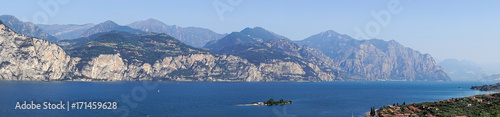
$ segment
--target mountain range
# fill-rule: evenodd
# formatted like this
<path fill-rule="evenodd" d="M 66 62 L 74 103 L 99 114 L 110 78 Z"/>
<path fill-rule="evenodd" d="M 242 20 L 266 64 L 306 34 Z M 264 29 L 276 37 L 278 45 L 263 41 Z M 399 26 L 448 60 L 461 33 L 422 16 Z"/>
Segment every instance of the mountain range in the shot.
<path fill-rule="evenodd" d="M 206 29 L 198 29 L 184 28 L 166 25 L 154 19 L 136 22 L 129 25 L 138 29 L 118 25 L 110 20 L 93 26 L 78 25 L 71 28 L 67 25 L 58 27 L 54 25 L 43 27 L 52 28 L 51 32 L 59 32 L 63 29 L 78 29 L 81 33 L 79 38 L 62 40 L 55 43 L 19 34 L 2 23 L 0 44 L 4 45 L 0 51 L 0 75 L 2 80 L 71 80 L 86 79 L 112 81 L 123 80 L 156 80 L 179 81 L 361 81 L 383 81 L 387 80 L 408 81 L 449 81 L 450 77 L 446 74 L 445 70 L 438 66 L 429 54 L 423 54 L 403 46 L 395 41 L 386 41 L 377 39 L 365 40 L 357 40 L 345 35 L 339 34 L 334 31 L 326 31 L 303 40 L 294 42 L 283 36 L 276 34 L 261 27 L 246 28 L 241 31 L 228 34 L 218 34 Z M 187 41 L 192 41 L 199 37 L 206 42 L 187 44 Z M 165 31 L 184 38 L 183 42 Z M 78 33 L 69 31 L 65 34 L 74 36 Z M 202 43 L 205 49 L 198 48 Z"/>
<path fill-rule="evenodd" d="M 90 24 L 78 25 L 73 24 L 63 25 L 57 25 L 59 24 L 51 25 L 37 24 L 41 29 L 52 35 L 56 37 L 60 40 L 76 39 L 81 37 L 82 34 L 89 29 L 95 26 L 95 24 L 88 23 Z"/>
<path fill-rule="evenodd" d="M 115 31 L 121 31 L 130 33 L 135 34 L 145 34 L 146 32 L 136 29 L 131 28 L 127 26 L 123 26 L 119 25 L 114 22 L 110 20 L 109 20 L 102 23 L 96 25 L 90 28 L 81 34 L 80 37 L 88 37 L 95 34 L 104 32 Z"/>
<path fill-rule="evenodd" d="M 28 22 L 23 22 L 19 20 L 15 17 L 11 15 L 1 15 L 0 18 L 1 22 L 2 20 L 6 26 L 11 27 L 12 30 L 18 33 L 33 37 L 35 37 L 41 39 L 50 40 L 48 41 L 55 42 L 59 40 L 55 37 L 47 33 L 38 26 L 32 23 Z"/>
<path fill-rule="evenodd" d="M 196 27 L 185 27 L 185 28 L 174 25 L 167 25 L 164 23 L 155 19 L 146 19 L 148 20 L 143 20 L 132 23 L 128 25 L 129 27 L 147 32 L 164 33 L 169 35 L 179 40 L 184 43 L 185 43 L 194 47 L 199 47 L 197 48 L 203 47 L 206 43 L 210 41 L 219 39 L 223 37 L 228 34 L 219 34 L 207 29 Z"/>

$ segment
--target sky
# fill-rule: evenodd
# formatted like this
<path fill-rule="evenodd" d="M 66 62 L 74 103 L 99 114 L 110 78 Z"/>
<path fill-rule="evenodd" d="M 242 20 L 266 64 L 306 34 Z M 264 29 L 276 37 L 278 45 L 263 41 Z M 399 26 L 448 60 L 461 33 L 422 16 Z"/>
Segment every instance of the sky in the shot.
<path fill-rule="evenodd" d="M 333 30 L 339 33 L 349 35 L 359 39 L 369 39 L 374 38 L 386 40 L 395 40 L 405 46 L 423 53 L 429 53 L 438 61 L 450 58 L 468 60 L 480 64 L 500 64 L 500 31 L 500 0 L 483 0 L 479 1 L 465 0 L 118 0 L 19 0 L 11 1 L 1 0 L 0 15 L 13 15 L 23 21 L 28 21 L 38 24 L 81 24 L 92 23 L 97 24 L 110 19 L 121 25 L 126 25 L 136 21 L 152 18 L 159 20 L 169 25 L 177 25 L 183 27 L 201 27 L 213 30 L 218 33 L 228 33 L 242 30 L 247 27 L 262 27 L 275 33 L 287 37 L 292 40 L 301 40 L 324 31 Z"/>

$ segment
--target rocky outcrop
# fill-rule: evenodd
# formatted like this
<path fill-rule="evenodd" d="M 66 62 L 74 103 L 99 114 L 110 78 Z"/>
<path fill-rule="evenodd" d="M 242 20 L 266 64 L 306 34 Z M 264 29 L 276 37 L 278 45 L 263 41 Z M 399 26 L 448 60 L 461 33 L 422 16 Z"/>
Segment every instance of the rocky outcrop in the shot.
<path fill-rule="evenodd" d="M 318 49 L 328 56 L 333 59 L 340 68 L 346 72 L 345 77 L 355 80 L 390 80 L 413 81 L 450 81 L 450 77 L 446 74 L 445 70 L 438 66 L 430 54 L 422 54 L 419 52 L 403 46 L 395 41 L 385 41 L 377 39 L 367 40 L 356 40 L 346 35 L 342 35 L 332 31 L 326 31 L 308 38 L 297 43 Z"/>
<path fill-rule="evenodd" d="M 0 80 L 34 80 L 38 81 L 43 80 L 63 80 L 72 76 L 73 71 L 75 71 L 75 62 L 66 54 L 64 50 L 55 44 L 50 42 L 46 40 L 38 39 L 15 33 L 13 30 L 7 27 L 0 22 Z"/>

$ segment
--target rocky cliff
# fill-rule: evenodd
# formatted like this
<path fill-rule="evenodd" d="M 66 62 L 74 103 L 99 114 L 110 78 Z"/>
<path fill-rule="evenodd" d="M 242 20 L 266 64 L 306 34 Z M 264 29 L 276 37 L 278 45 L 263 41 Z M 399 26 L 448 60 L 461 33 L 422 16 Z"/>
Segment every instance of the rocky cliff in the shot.
<path fill-rule="evenodd" d="M 395 41 L 385 41 L 377 39 L 367 40 L 356 40 L 346 35 L 342 35 L 332 31 L 326 31 L 297 42 L 297 43 L 318 49 L 328 56 L 333 59 L 342 70 L 346 71 L 348 76 L 344 76 L 352 79 L 379 80 L 391 80 L 414 81 L 450 81 L 450 77 L 446 74 L 445 70 L 438 66 L 430 54 L 422 54 L 419 52 L 403 46 Z"/>
<path fill-rule="evenodd" d="M 18 34 L 8 27 L 1 22 L 0 23 L 0 80 L 62 80 L 71 77 L 73 72 L 75 71 L 75 62 L 66 54 L 64 50 L 55 44 L 46 40 L 38 39 L 19 34 Z"/>

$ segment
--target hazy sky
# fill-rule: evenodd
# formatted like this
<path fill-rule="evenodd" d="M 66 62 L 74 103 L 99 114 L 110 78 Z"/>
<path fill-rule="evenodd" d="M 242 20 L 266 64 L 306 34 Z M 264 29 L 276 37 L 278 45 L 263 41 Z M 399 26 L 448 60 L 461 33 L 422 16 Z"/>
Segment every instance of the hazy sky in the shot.
<path fill-rule="evenodd" d="M 207 28 L 219 33 L 228 33 L 241 30 L 247 27 L 259 26 L 294 40 L 301 40 L 315 34 L 328 30 L 334 30 L 340 33 L 352 36 L 359 35 L 356 29 L 360 30 L 371 38 L 377 38 L 387 40 L 395 40 L 404 45 L 424 53 L 430 53 L 435 59 L 440 60 L 448 58 L 465 59 L 481 64 L 500 63 L 500 0 L 483 0 L 479 1 L 467 0 L 341 0 L 122 0 L 118 1 L 104 0 L 20 0 L 10 1 L 1 0 L 0 14 L 14 15 L 21 20 L 38 23 L 59 24 L 72 24 L 99 23 L 110 19 L 122 25 L 130 24 L 135 21 L 154 18 L 170 25 L 178 25 L 184 27 L 193 26 Z M 377 19 L 373 14 L 387 14 Z M 386 15 L 390 14 L 390 21 Z"/>

